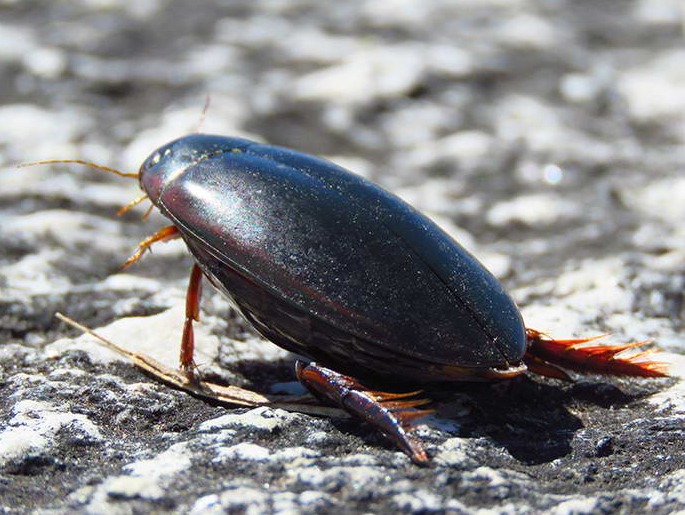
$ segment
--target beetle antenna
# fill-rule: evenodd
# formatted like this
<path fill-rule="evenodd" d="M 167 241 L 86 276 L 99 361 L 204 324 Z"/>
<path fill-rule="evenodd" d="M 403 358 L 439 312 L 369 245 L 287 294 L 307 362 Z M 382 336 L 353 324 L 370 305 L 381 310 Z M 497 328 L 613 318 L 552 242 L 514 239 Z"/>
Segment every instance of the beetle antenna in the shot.
<path fill-rule="evenodd" d="M 211 103 L 211 97 L 209 93 L 207 93 L 205 98 L 205 102 L 199 119 L 196 127 L 193 133 L 199 133 L 204 122 Z"/>
<path fill-rule="evenodd" d="M 81 160 L 42 160 L 28 163 L 23 163 L 17 166 L 17 168 L 22 168 L 41 165 L 52 164 L 79 164 L 110 173 L 123 177 L 138 179 L 138 173 L 126 173 L 112 168 Z"/>

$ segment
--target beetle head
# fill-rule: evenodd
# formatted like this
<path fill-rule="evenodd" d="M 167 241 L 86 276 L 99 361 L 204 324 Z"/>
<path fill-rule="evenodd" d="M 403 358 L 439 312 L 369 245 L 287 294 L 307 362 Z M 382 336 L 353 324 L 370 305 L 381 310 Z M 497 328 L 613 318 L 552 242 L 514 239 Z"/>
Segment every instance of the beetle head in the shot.
<path fill-rule="evenodd" d="M 237 138 L 230 138 L 201 134 L 193 134 L 175 140 L 155 150 L 143 163 L 139 170 L 139 180 L 141 189 L 147 194 L 152 202 L 156 204 L 161 195 L 164 188 L 185 172 L 189 168 L 211 158 L 227 153 L 241 152 L 251 142 Z"/>

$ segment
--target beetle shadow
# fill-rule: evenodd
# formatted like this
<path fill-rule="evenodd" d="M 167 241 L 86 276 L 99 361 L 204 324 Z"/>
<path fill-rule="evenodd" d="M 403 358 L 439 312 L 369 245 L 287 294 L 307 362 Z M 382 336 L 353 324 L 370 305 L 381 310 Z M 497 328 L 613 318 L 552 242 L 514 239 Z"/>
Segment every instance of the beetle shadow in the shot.
<path fill-rule="evenodd" d="M 587 403 L 590 410 L 593 406 L 605 408 L 627 404 L 647 394 L 630 394 L 609 383 L 583 381 L 576 383 L 559 385 L 532 379 L 525 376 L 499 383 L 478 384 L 472 383 L 458 387 L 459 396 L 468 408 L 468 414 L 449 415 L 450 407 L 454 402 L 455 390 L 448 391 L 443 389 L 431 391 L 429 395 L 436 400 L 438 417 L 451 417 L 459 426 L 459 435 L 468 438 L 487 436 L 506 449 L 513 458 L 525 464 L 532 465 L 547 463 L 572 453 L 571 443 L 576 432 L 584 427 L 582 420 L 568 410 L 570 406 L 579 402 Z"/>
<path fill-rule="evenodd" d="M 568 399 L 562 390 L 553 386 L 537 383 L 525 378 L 495 384 L 471 385 L 459 390 L 467 397 L 466 405 L 472 409 L 468 415 L 457 420 L 460 426 L 460 435 L 466 437 L 474 437 L 487 436 L 506 449 L 511 456 L 520 462 L 531 465 L 549 462 L 571 453 L 571 441 L 575 432 L 583 427 L 582 421 L 566 408 Z"/>
<path fill-rule="evenodd" d="M 273 385 L 277 383 L 297 382 L 295 371 L 294 363 L 289 360 L 264 361 L 248 359 L 244 359 L 235 363 L 235 370 L 247 381 L 245 385 L 246 388 L 264 393 L 270 393 Z"/>
<path fill-rule="evenodd" d="M 425 390 L 425 397 L 435 402 L 426 407 L 436 409 L 438 418 L 455 422 L 459 428 L 459 437 L 472 438 L 487 436 L 506 449 L 515 459 L 528 464 L 545 463 L 566 455 L 571 451 L 570 443 L 575 432 L 583 426 L 581 420 L 570 413 L 566 407 L 574 398 L 569 391 L 559 387 L 534 381 L 526 377 L 498 383 L 461 383 L 449 386 L 439 385 Z M 274 383 L 298 381 L 294 375 L 294 367 L 287 360 L 269 361 L 246 359 L 234 363 L 235 371 L 247 381 L 241 386 L 266 394 Z M 376 431 L 370 431 L 369 426 L 354 419 L 334 419 L 330 422 L 343 434 L 352 435 L 372 444 L 393 448 L 393 444 Z M 407 390 L 407 386 L 370 383 L 371 387 L 393 391 Z"/>

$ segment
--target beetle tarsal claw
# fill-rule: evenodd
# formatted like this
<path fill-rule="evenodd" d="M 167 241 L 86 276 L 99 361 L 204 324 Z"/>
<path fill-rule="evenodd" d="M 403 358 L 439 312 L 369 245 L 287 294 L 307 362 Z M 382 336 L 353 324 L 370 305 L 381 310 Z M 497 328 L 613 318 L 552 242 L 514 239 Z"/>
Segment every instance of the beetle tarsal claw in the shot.
<path fill-rule="evenodd" d="M 592 372 L 613 375 L 652 377 L 662 377 L 668 375 L 668 364 L 648 359 L 656 352 L 651 349 L 630 354 L 625 352 L 652 343 L 651 340 L 647 340 L 615 345 L 591 344 L 599 339 L 606 338 L 606 334 L 587 338 L 577 339 L 556 340 L 538 331 L 531 329 L 527 329 L 527 333 L 529 345 L 525 359 L 533 371 L 553 377 L 558 377 L 553 373 L 547 373 L 552 367 L 556 369 L 564 368 L 581 372 Z"/>
<path fill-rule="evenodd" d="M 202 383 L 201 376 L 199 367 L 193 359 L 190 363 L 186 364 L 182 364 L 180 368 L 180 372 L 184 375 L 187 382 L 189 384 L 201 386 L 203 382 Z"/>
<path fill-rule="evenodd" d="M 415 407 L 422 406 L 432 401 L 425 399 L 407 399 L 421 392 L 394 393 L 370 390 L 353 378 L 313 363 L 307 364 L 298 361 L 295 366 L 298 378 L 316 397 L 341 407 L 354 416 L 371 424 L 388 437 L 416 463 L 423 465 L 428 463 L 428 457 L 421 444 L 408 433 L 416 424 L 418 420 L 432 414 L 434 410 L 416 410 Z"/>

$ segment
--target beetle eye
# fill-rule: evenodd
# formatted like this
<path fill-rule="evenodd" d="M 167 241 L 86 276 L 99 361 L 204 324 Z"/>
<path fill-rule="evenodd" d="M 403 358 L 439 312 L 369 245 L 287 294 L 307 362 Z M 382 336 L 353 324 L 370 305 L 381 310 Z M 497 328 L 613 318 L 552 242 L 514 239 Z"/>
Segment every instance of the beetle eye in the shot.
<path fill-rule="evenodd" d="M 150 158 L 147 164 L 147 168 L 154 166 L 160 162 L 161 158 L 162 157 L 160 152 L 155 152 Z"/>

